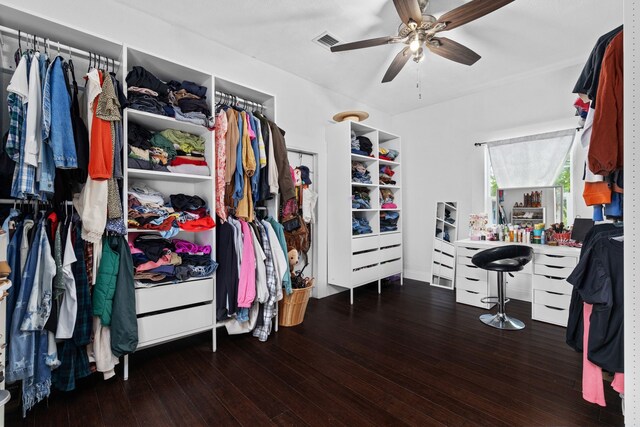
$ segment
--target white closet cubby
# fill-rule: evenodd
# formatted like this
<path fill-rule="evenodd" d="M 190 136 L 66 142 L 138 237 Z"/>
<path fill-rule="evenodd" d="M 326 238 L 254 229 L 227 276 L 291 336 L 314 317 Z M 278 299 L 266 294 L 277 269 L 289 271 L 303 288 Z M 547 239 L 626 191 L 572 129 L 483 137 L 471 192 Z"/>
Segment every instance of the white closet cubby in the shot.
<path fill-rule="evenodd" d="M 328 237 L 329 250 L 328 257 L 328 281 L 330 285 L 350 289 L 350 303 L 353 304 L 353 289 L 366 284 L 377 281 L 380 293 L 382 279 L 394 275 L 403 273 L 402 255 L 402 185 L 400 155 L 393 161 L 381 160 L 378 156 L 380 147 L 394 149 L 401 153 L 401 138 L 360 123 L 346 121 L 329 126 L 326 131 L 326 140 L 331 159 L 331 168 L 328 174 L 329 192 L 329 210 L 331 218 Z M 352 131 L 358 136 L 366 136 L 372 143 L 372 157 L 351 153 L 351 137 Z M 353 162 L 362 162 L 371 175 L 371 184 L 354 182 L 351 175 Z M 385 232 L 381 231 L 380 215 L 391 211 L 399 213 L 400 217 L 397 223 L 397 230 Z M 353 190 L 368 188 L 371 207 L 362 209 L 352 207 Z M 367 219 L 372 230 L 371 233 L 356 235 L 352 234 L 352 221 L 353 217 Z M 382 209 L 380 198 L 381 194 L 380 190 L 386 188 L 392 192 L 397 207 L 392 209 Z M 394 172 L 393 179 L 396 184 L 382 185 L 379 178 L 380 168 L 388 165 Z"/>
<path fill-rule="evenodd" d="M 433 237 L 434 241 L 430 285 L 448 289 L 454 289 L 454 283 L 456 264 L 456 252 L 454 244 L 457 239 L 458 225 L 458 202 L 442 202 L 438 201 L 435 207 L 435 224 Z"/>

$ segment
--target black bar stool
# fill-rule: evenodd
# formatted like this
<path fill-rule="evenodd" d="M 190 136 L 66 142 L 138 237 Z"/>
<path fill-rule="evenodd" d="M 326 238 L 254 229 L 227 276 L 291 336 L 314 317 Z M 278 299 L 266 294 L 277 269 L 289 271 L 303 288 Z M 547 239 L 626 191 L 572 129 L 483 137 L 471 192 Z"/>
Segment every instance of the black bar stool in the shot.
<path fill-rule="evenodd" d="M 533 250 L 530 246 L 516 245 L 506 245 L 482 251 L 473 256 L 472 263 L 479 268 L 490 271 L 496 271 L 498 274 L 498 296 L 487 297 L 482 299 L 483 303 L 498 303 L 498 311 L 496 315 L 488 314 L 484 314 L 480 316 L 480 320 L 484 323 L 495 328 L 507 330 L 522 330 L 526 325 L 520 320 L 508 317 L 505 311 L 506 299 L 504 274 L 507 273 L 521 271 L 527 263 L 531 261 L 533 257 Z"/>

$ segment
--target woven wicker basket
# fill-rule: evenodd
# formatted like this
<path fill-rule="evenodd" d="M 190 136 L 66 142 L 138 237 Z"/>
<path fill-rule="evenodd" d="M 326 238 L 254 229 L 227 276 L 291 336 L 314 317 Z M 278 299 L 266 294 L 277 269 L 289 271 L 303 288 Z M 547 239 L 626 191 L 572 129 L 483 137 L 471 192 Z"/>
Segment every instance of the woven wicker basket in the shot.
<path fill-rule="evenodd" d="M 294 289 L 291 295 L 285 294 L 282 300 L 279 301 L 279 312 L 278 317 L 280 326 L 290 327 L 298 325 L 303 322 L 307 306 L 313 287 L 312 285 L 308 287 L 300 289 Z"/>

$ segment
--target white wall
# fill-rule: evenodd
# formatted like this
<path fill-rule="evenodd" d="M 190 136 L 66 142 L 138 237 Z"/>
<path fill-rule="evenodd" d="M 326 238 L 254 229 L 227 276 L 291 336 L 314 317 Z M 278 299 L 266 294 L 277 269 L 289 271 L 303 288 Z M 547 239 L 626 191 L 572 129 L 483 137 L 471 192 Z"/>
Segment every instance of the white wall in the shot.
<path fill-rule="evenodd" d="M 460 226 L 458 238 L 468 238 L 468 228 L 467 219 L 470 212 L 485 212 L 484 163 L 484 148 L 475 147 L 473 143 L 576 127 L 577 122 L 572 105 L 576 97 L 570 93 L 581 70 L 581 64 L 552 70 L 516 81 L 510 81 L 498 86 L 462 97 L 393 117 L 393 130 L 403 138 L 404 177 L 403 226 L 405 233 L 405 277 L 429 281 L 434 231 L 434 206 L 436 201 L 457 201 L 459 208 L 458 222 Z"/>
<path fill-rule="evenodd" d="M 218 43 L 187 31 L 172 24 L 144 14 L 118 1 L 106 0 L 100 2 L 63 0 L 52 1 L 44 0 L 2 0 L 2 4 L 29 11 L 41 16 L 81 30 L 90 32 L 204 71 L 210 72 L 216 76 L 274 95 L 276 99 L 276 114 L 278 125 L 286 131 L 287 145 L 318 152 L 318 189 L 319 195 L 318 252 L 319 258 L 317 287 L 313 295 L 321 297 L 336 291 L 327 289 L 326 281 L 327 261 L 327 229 L 329 222 L 327 207 L 327 187 L 328 159 L 324 139 L 324 129 L 334 114 L 342 110 L 359 109 L 367 111 L 371 115 L 366 124 L 390 130 L 392 118 L 387 114 L 248 56 L 243 55 Z M 243 40 L 241 34 L 232 34 L 238 43 L 247 43 L 251 40 Z M 46 37 L 45 27 L 39 35 Z M 212 16 L 211 24 L 215 25 L 216 17 Z M 175 7 L 183 7 L 178 1 Z M 72 45 L 73 40 L 64 40 Z M 153 7 L 149 0 L 149 7 Z"/>

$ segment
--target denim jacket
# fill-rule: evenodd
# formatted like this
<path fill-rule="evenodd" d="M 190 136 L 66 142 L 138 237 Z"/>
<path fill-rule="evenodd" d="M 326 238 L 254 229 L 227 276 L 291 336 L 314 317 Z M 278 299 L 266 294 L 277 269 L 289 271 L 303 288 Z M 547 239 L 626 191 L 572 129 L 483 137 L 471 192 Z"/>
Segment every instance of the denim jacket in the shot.
<path fill-rule="evenodd" d="M 71 117 L 71 99 L 66 86 L 62 64 L 62 59 L 59 55 L 50 65 L 46 74 L 43 99 L 43 141 L 50 146 L 53 152 L 53 159 L 57 168 L 64 169 L 70 169 L 77 168 L 77 159 Z"/>
<path fill-rule="evenodd" d="M 33 331 L 22 331 L 21 327 L 33 286 L 34 280 L 34 276 L 39 255 L 39 245 L 33 245 L 28 254 L 27 259 L 22 276 L 22 283 L 18 294 L 11 324 L 11 340 L 9 344 L 8 355 L 8 360 L 6 366 L 6 379 L 8 383 L 26 379 L 34 375 L 34 361 L 33 356 L 35 348 L 35 335 Z M 37 228 L 34 242 L 39 242 L 42 234 L 43 224 L 41 221 Z"/>

